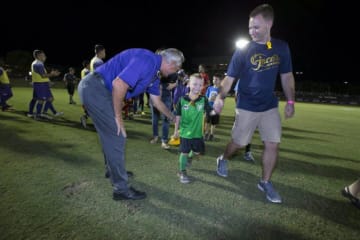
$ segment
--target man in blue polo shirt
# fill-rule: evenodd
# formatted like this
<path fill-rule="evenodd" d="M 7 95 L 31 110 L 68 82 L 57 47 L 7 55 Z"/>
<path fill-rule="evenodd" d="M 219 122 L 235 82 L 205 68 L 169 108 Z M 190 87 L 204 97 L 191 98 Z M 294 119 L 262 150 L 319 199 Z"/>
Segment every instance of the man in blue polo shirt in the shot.
<path fill-rule="evenodd" d="M 158 54 L 146 49 L 131 49 L 125 50 L 116 55 L 100 66 L 93 72 L 84 77 L 78 87 L 79 96 L 81 101 L 85 106 L 89 114 L 92 119 L 99 137 L 110 174 L 110 179 L 113 186 L 113 200 L 142 199 L 146 197 L 146 193 L 139 191 L 132 187 L 128 186 L 128 176 L 125 166 L 125 152 L 126 132 L 122 115 L 122 109 L 124 100 L 137 96 L 141 93 L 145 92 L 149 93 L 153 105 L 162 113 L 172 121 L 176 118 L 161 100 L 159 86 L 161 76 L 167 77 L 170 74 L 177 72 L 181 67 L 184 60 L 183 52 L 173 48 L 161 50 Z"/>

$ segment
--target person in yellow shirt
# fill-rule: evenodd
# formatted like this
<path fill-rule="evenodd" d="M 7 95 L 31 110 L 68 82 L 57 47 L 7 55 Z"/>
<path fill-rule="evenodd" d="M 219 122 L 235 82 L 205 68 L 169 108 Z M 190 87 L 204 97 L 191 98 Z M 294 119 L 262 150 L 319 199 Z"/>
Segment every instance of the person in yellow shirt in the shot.
<path fill-rule="evenodd" d="M 12 106 L 7 104 L 7 100 L 11 98 L 13 95 L 12 89 L 11 88 L 10 81 L 8 76 L 7 71 L 4 66 L 4 61 L 2 60 L 0 60 L 0 103 L 2 111 L 10 111 L 15 110 L 11 107 Z"/>
<path fill-rule="evenodd" d="M 52 117 L 46 114 L 48 108 L 51 110 L 55 116 L 59 116 L 63 115 L 63 112 L 57 112 L 54 107 L 52 103 L 54 99 L 52 93 L 50 89 L 50 77 L 55 77 L 60 75 L 60 72 L 57 70 L 52 70 L 48 74 L 44 64 L 46 57 L 44 50 L 34 50 L 33 54 L 34 60 L 31 65 L 32 80 L 33 88 L 33 97 L 29 105 L 29 111 L 28 116 L 33 117 L 37 119 L 39 118 L 52 119 Z M 36 115 L 33 115 L 33 110 L 36 103 Z M 45 107 L 43 105 L 45 101 Z"/>

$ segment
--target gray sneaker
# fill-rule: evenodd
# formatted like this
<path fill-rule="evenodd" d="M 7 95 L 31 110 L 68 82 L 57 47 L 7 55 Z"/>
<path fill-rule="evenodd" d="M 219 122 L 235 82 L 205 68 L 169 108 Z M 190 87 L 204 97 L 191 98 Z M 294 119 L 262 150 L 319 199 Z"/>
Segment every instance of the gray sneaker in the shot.
<path fill-rule="evenodd" d="M 270 202 L 277 203 L 282 203 L 282 201 L 281 197 L 275 189 L 270 181 L 266 182 L 260 181 L 257 186 L 258 186 L 258 189 L 266 193 L 266 197 Z"/>
<path fill-rule="evenodd" d="M 154 144 L 158 142 L 159 138 L 158 136 L 154 136 L 150 141 L 151 144 Z"/>
<path fill-rule="evenodd" d="M 254 158 L 251 151 L 247 152 L 245 152 L 244 157 L 245 160 L 251 162 L 255 163 L 255 159 Z"/>
<path fill-rule="evenodd" d="M 41 113 L 40 116 L 41 118 L 50 120 L 54 119 L 52 117 L 45 113 Z"/>
<path fill-rule="evenodd" d="M 161 147 L 162 148 L 166 150 L 170 149 L 171 148 L 166 142 L 162 142 Z"/>
<path fill-rule="evenodd" d="M 222 155 L 217 158 L 217 173 L 219 176 L 226 177 L 228 176 L 227 162 L 228 161 L 223 159 L 223 155 Z"/>
<path fill-rule="evenodd" d="M 86 129 L 87 127 L 87 119 L 86 115 L 84 115 L 80 117 L 80 122 L 82 126 L 82 127 Z"/>
<path fill-rule="evenodd" d="M 182 171 L 178 173 L 179 179 L 181 183 L 187 184 L 191 182 L 186 172 L 187 171 Z"/>
<path fill-rule="evenodd" d="M 58 117 L 64 115 L 64 113 L 62 112 L 57 112 L 53 115 L 56 117 Z"/>

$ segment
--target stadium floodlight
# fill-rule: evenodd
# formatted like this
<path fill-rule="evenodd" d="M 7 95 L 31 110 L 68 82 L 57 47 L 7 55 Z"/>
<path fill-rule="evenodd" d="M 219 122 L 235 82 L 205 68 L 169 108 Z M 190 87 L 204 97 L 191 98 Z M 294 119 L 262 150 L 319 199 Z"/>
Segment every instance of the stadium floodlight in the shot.
<path fill-rule="evenodd" d="M 240 49 L 244 48 L 249 42 L 249 40 L 245 38 L 240 38 L 242 39 L 238 39 L 236 42 L 236 47 Z"/>

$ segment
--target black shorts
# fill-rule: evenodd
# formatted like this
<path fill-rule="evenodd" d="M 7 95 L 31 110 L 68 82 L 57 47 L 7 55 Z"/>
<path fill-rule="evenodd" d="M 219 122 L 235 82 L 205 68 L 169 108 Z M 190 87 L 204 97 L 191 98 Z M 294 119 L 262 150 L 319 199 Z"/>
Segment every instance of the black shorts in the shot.
<path fill-rule="evenodd" d="M 75 90 L 75 85 L 73 84 L 67 84 L 67 90 L 70 95 L 73 95 Z"/>
<path fill-rule="evenodd" d="M 211 123 L 211 125 L 215 125 L 219 124 L 220 116 L 219 114 L 214 114 L 216 115 L 206 115 L 206 123 Z"/>
<path fill-rule="evenodd" d="M 204 154 L 205 152 L 205 146 L 204 139 L 202 138 L 196 138 L 190 139 L 184 138 L 180 138 L 180 142 L 179 151 L 183 153 L 189 153 L 191 150 L 196 153 Z"/>

